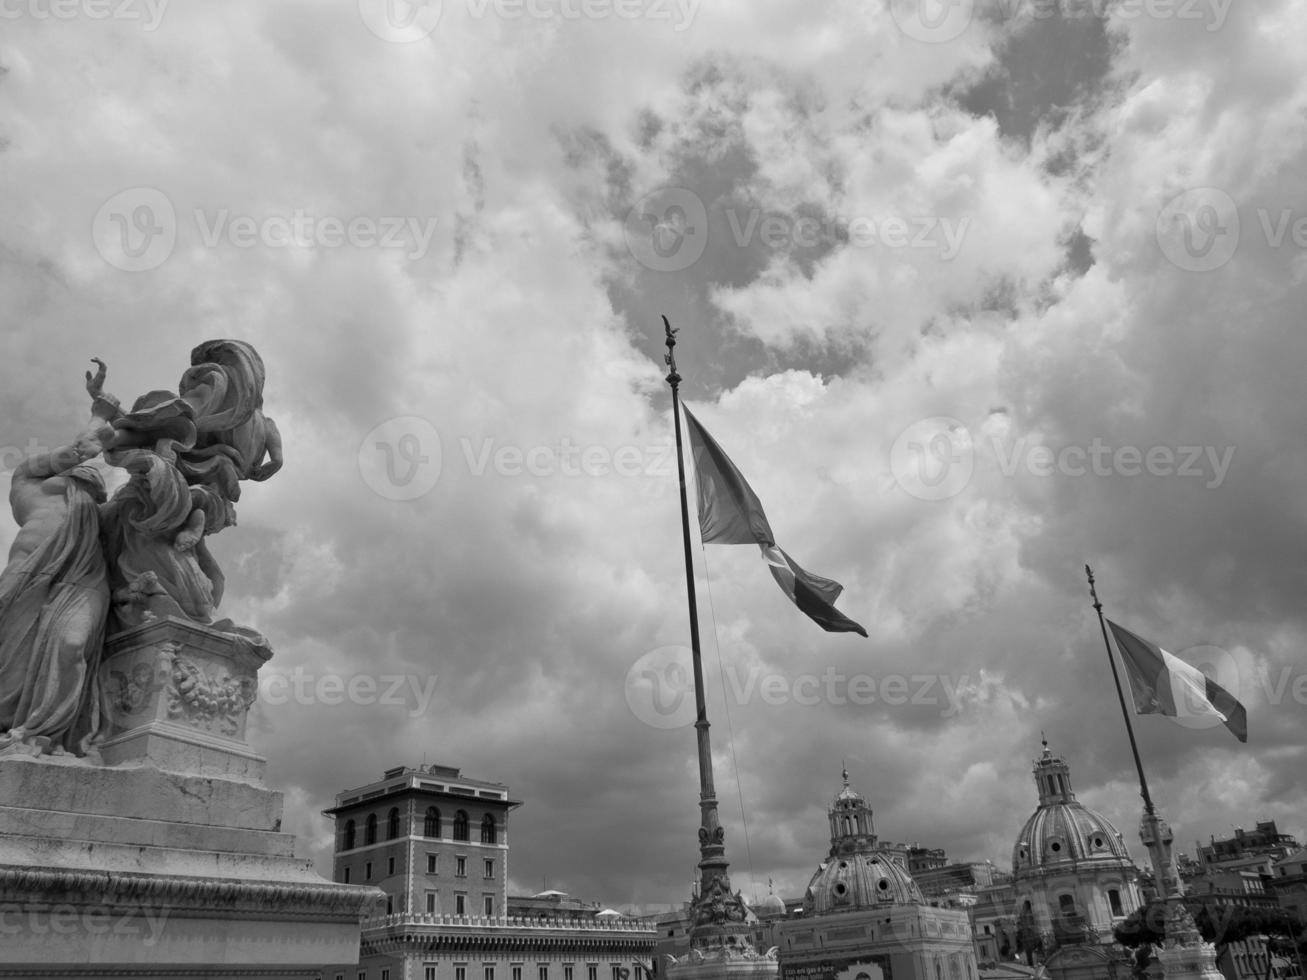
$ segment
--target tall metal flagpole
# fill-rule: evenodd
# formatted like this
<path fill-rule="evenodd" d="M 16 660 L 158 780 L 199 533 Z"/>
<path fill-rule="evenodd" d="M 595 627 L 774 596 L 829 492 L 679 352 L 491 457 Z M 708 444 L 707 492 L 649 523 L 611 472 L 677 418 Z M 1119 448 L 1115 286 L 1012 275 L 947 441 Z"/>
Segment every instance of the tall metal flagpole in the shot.
<path fill-rule="evenodd" d="M 1141 793 L 1146 813 L 1155 815 L 1155 809 L 1149 791 L 1129 713 L 1124 696 L 1115 659 L 1112 654 L 1111 647 L 1100 602 L 1096 592 L 1094 574 L 1087 563 L 1085 569 L 1087 575 L 1094 608 L 1096 612 L 1110 665 L 1138 775 Z"/>
<path fill-rule="evenodd" d="M 734 930 L 723 928 L 730 922 L 743 922 L 747 915 L 742 900 L 732 894 L 727 872 L 728 862 L 725 856 L 724 829 L 720 824 L 713 780 L 712 763 L 703 679 L 695 586 L 679 403 L 679 377 L 674 356 L 677 332 L 663 315 L 669 374 L 665 377 L 671 389 L 678 468 L 682 529 L 686 575 L 696 709 L 696 723 L 700 784 L 701 825 L 698 832 L 700 853 L 698 893 L 692 902 L 691 945 L 698 948 L 735 944 Z"/>
<path fill-rule="evenodd" d="M 1144 808 L 1140 829 L 1141 840 L 1149 852 L 1159 897 L 1165 902 L 1167 911 L 1164 922 L 1165 943 L 1157 954 L 1166 980 L 1216 980 L 1222 975 L 1215 969 L 1215 948 L 1203 942 L 1193 919 L 1184 904 L 1184 888 L 1174 863 L 1172 846 L 1174 837 L 1170 827 L 1157 812 L 1149 791 L 1115 659 L 1112 652 L 1101 604 L 1096 593 L 1095 580 L 1090 566 L 1086 564 L 1085 568 L 1093 601 L 1111 668 L 1139 779 Z"/>

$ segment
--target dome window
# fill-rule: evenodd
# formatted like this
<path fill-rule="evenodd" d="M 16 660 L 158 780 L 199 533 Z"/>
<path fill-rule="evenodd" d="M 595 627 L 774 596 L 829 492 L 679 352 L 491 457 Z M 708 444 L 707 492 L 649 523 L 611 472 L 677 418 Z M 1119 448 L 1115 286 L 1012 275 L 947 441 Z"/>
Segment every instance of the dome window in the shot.
<path fill-rule="evenodd" d="M 1062 847 L 1061 842 L 1055 841 L 1050 844 L 1050 850 L 1055 853 L 1061 852 Z"/>
<path fill-rule="evenodd" d="M 842 882 L 835 884 L 834 891 L 837 896 L 843 896 L 847 891 L 847 886 Z"/>
<path fill-rule="evenodd" d="M 838 865 L 839 870 L 845 870 L 848 866 L 846 861 L 840 861 Z"/>
<path fill-rule="evenodd" d="M 878 881 L 877 886 L 880 891 L 885 892 L 889 891 L 890 885 L 888 879 L 883 878 Z"/>

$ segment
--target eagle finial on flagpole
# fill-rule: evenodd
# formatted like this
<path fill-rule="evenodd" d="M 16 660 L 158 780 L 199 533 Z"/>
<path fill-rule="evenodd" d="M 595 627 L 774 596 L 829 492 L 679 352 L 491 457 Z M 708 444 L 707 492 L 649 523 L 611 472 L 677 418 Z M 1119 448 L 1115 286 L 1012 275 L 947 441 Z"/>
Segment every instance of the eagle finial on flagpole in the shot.
<path fill-rule="evenodd" d="M 670 370 L 666 379 L 673 389 L 677 387 L 681 379 L 677 371 L 674 355 L 674 347 L 676 343 L 675 335 L 680 329 L 671 327 L 667 317 L 663 314 L 662 318 L 665 329 L 665 343 L 668 352 L 663 357 Z"/>

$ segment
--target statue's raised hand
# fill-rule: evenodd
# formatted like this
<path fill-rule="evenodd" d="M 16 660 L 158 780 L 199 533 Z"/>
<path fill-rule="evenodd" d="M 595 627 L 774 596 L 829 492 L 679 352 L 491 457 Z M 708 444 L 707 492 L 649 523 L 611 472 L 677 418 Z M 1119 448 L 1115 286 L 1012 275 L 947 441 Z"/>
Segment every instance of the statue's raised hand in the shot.
<path fill-rule="evenodd" d="M 107 372 L 107 365 L 98 358 L 91 358 L 92 362 L 96 364 L 98 368 L 94 375 L 90 371 L 86 371 L 86 388 L 92 399 L 100 397 L 103 393 L 103 387 Z"/>

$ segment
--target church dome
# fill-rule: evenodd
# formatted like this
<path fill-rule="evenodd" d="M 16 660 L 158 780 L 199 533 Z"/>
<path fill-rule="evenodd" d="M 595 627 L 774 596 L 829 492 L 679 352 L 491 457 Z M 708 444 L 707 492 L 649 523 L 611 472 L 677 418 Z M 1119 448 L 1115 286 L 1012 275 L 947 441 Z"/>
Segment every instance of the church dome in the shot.
<path fill-rule="evenodd" d="M 810 881 L 804 903 L 805 914 L 882 907 L 894 904 L 925 904 L 919 888 L 901 863 L 878 844 L 874 831 L 872 810 L 863 797 L 849 786 L 848 773 L 845 769 L 843 789 L 834 797 L 828 811 L 831 834 L 831 848 L 827 859 L 820 865 Z"/>
<path fill-rule="evenodd" d="M 786 911 L 784 900 L 773 892 L 770 892 L 760 903 L 756 911 L 761 915 L 775 916 L 776 915 L 784 915 Z"/>
<path fill-rule="evenodd" d="M 1088 863 L 1123 866 L 1130 866 L 1131 862 L 1121 834 L 1106 817 L 1076 800 L 1070 781 L 1069 767 L 1063 759 L 1053 756 L 1045 740 L 1043 754 L 1035 763 L 1033 771 L 1040 796 L 1039 806 L 1022 827 L 1013 848 L 1013 871 L 1018 874 Z"/>
<path fill-rule="evenodd" d="M 925 904 L 920 890 L 905 868 L 894 858 L 883 852 L 868 853 L 858 852 L 845 855 L 833 855 L 819 867 L 810 882 L 805 902 L 805 912 L 817 913 L 872 908 L 896 904 Z"/>

